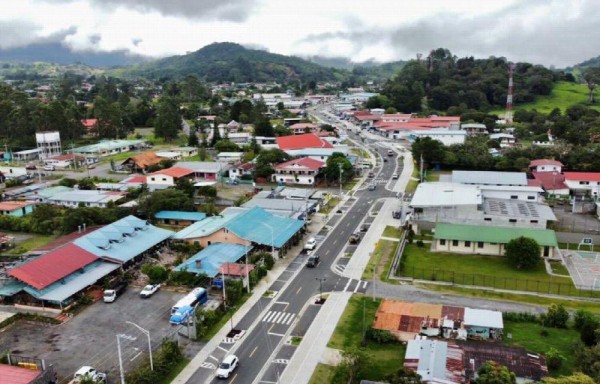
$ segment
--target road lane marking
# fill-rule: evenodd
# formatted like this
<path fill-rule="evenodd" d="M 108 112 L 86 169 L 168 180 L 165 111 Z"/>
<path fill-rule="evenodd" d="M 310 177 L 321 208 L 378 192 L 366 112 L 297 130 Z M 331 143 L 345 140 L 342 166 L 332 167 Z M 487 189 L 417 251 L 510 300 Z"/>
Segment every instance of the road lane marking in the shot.
<path fill-rule="evenodd" d="M 227 353 L 230 351 L 224 348 L 219 345 L 219 346 L 216 347 Z"/>
<path fill-rule="evenodd" d="M 289 302 L 276 301 L 276 302 L 273 303 L 275 304 L 279 304 L 288 306 L 289 304 Z"/>
<path fill-rule="evenodd" d="M 328 255 L 330 252 L 330 250 L 327 250 L 325 253 L 325 255 Z"/>
<path fill-rule="evenodd" d="M 142 354 L 142 351 L 141 351 L 139 352 L 138 352 L 135 356 L 130 359 L 130 361 L 133 361 L 134 360 Z"/>
<path fill-rule="evenodd" d="M 354 293 L 356 293 L 358 289 L 360 286 L 360 281 L 357 281 L 356 287 L 355 288 L 353 292 Z"/>
<path fill-rule="evenodd" d="M 297 294 L 301 291 L 302 287 L 299 287 L 297 291 L 296 290 L 296 294 Z"/>
<path fill-rule="evenodd" d="M 256 346 L 249 355 L 249 358 L 251 358 L 257 350 L 258 348 L 258 346 Z"/>
<path fill-rule="evenodd" d="M 233 383 L 236 379 L 238 375 L 237 373 L 236 373 L 231 380 L 230 383 Z"/>
<path fill-rule="evenodd" d="M 369 282 L 365 281 L 363 283 L 363 289 L 366 288 L 366 287 L 368 283 Z"/>
<path fill-rule="evenodd" d="M 349 279 L 343 291 L 345 292 L 351 283 L 353 279 Z"/>
<path fill-rule="evenodd" d="M 280 337 L 284 337 L 285 336 L 284 334 L 280 334 L 271 332 L 268 332 L 269 335 Z"/>
<path fill-rule="evenodd" d="M 209 355 L 209 358 L 211 358 L 218 362 L 220 360 L 211 355 Z"/>
<path fill-rule="evenodd" d="M 284 312 L 277 312 L 275 317 L 273 318 L 271 322 L 276 323 L 280 316 L 281 317 L 283 313 Z"/>
<path fill-rule="evenodd" d="M 333 245 L 337 244 L 337 240 L 338 239 L 334 240 Z"/>

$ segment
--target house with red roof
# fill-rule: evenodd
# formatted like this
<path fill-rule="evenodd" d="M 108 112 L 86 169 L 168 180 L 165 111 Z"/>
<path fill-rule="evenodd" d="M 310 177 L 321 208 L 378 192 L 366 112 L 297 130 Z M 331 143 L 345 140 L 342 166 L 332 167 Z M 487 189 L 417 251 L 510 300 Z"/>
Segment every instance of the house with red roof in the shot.
<path fill-rule="evenodd" d="M 314 133 L 318 128 L 319 127 L 315 124 L 309 123 L 297 123 L 289 126 L 288 128 L 294 135 L 298 135 L 308 133 Z"/>
<path fill-rule="evenodd" d="M 254 163 L 248 162 L 246 163 L 245 163 L 234 165 L 229 170 L 229 179 L 238 179 L 243 177 L 241 176 L 251 177 L 254 170 L 255 170 L 256 166 Z"/>
<path fill-rule="evenodd" d="M 161 185 L 167 185 L 172 186 L 176 185 L 178 180 L 186 178 L 191 180 L 195 171 L 181 167 L 175 166 L 170 168 L 164 169 L 151 173 L 146 176 L 146 184 Z"/>
<path fill-rule="evenodd" d="M 554 172 L 561 173 L 563 165 L 560 161 L 555 160 L 551 159 L 536 159 L 531 161 L 528 168 L 529 168 L 531 172 L 538 172 L 536 173 L 545 172 Z"/>
<path fill-rule="evenodd" d="M 97 119 L 82 119 L 81 122 L 84 127 L 86 134 L 91 135 L 97 135 L 97 131 L 98 121 Z"/>
<path fill-rule="evenodd" d="M 325 167 L 326 163 L 309 157 L 305 157 L 292 160 L 274 166 L 275 172 L 272 176 L 272 180 L 275 182 L 288 184 L 315 185 L 315 180 L 321 172 L 324 167 Z"/>
<path fill-rule="evenodd" d="M 594 197 L 598 197 L 600 194 L 600 173 L 596 172 L 564 172 L 565 183 L 574 194 L 580 195 L 585 194 L 589 194 Z"/>
<path fill-rule="evenodd" d="M 537 186 L 541 186 L 545 192 L 551 195 L 568 196 L 570 192 L 569 186 L 565 182 L 565 175 L 558 172 L 553 172 L 543 171 L 541 172 L 532 172 L 533 180 L 529 180 L 527 181 L 535 182 Z"/>
<path fill-rule="evenodd" d="M 2 201 L 0 204 L 0 215 L 4 215 L 20 217 L 30 213 L 34 210 L 35 203 L 30 201 Z"/>
<path fill-rule="evenodd" d="M 276 140 L 277 145 L 282 151 L 303 149 L 312 148 L 334 148 L 330 143 L 314 134 L 315 133 L 308 133 L 306 134 L 287 136 L 277 137 Z"/>

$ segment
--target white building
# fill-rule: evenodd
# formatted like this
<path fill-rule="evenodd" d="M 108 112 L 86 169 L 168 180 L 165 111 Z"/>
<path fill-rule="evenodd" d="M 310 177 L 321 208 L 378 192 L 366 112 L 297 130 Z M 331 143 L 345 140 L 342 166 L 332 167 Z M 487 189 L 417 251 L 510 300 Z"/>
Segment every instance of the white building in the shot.
<path fill-rule="evenodd" d="M 367 101 L 372 97 L 379 96 L 379 93 L 359 92 L 355 93 L 345 94 L 340 95 L 340 98 L 342 101 L 354 103 L 363 103 Z"/>
<path fill-rule="evenodd" d="M 429 137 L 434 140 L 437 140 L 441 142 L 446 146 L 457 144 L 464 144 L 465 140 L 466 140 L 467 132 L 463 130 L 434 129 L 429 130 L 420 130 L 412 131 L 409 136 L 409 140 L 414 140 L 417 138 Z"/>
<path fill-rule="evenodd" d="M 154 172 L 146 176 L 146 184 L 163 185 L 174 186 L 179 179 L 185 178 L 192 179 L 194 172 L 189 169 L 176 166 L 173 167 Z"/>
<path fill-rule="evenodd" d="M 243 152 L 221 152 L 217 154 L 217 160 L 220 162 L 225 162 L 231 164 L 240 162 L 243 156 Z"/>
<path fill-rule="evenodd" d="M 600 193 L 600 173 L 596 172 L 564 172 L 565 182 L 571 192 L 580 194 L 584 193 L 588 193 L 592 196 L 597 197 Z"/>
<path fill-rule="evenodd" d="M 70 191 L 60 192 L 55 194 L 47 199 L 47 203 L 67 207 L 77 207 L 81 205 L 87 207 L 99 207 L 104 208 L 111 202 L 117 202 L 125 197 L 126 193 L 122 192 L 90 190 L 72 190 Z"/>
<path fill-rule="evenodd" d="M 532 172 L 542 173 L 540 172 L 554 172 L 561 173 L 564 166 L 561 162 L 556 160 L 550 159 L 538 159 L 530 161 L 529 168 Z"/>
<path fill-rule="evenodd" d="M 291 184 L 310 185 L 314 185 L 317 176 L 325 166 L 325 162 L 320 161 L 309 158 L 300 158 L 279 164 L 274 167 L 275 172 L 272 176 L 272 181 L 277 182 Z"/>
<path fill-rule="evenodd" d="M 474 123 L 466 123 L 461 125 L 461 129 L 466 131 L 469 135 L 473 135 L 488 134 L 487 128 L 484 124 Z"/>
<path fill-rule="evenodd" d="M 451 175 L 440 175 L 440 181 L 464 184 L 485 185 L 503 185 L 526 186 L 528 185 L 526 173 L 522 172 L 507 172 L 485 171 L 466 171 L 454 170 Z"/>
<path fill-rule="evenodd" d="M 40 159 L 46 159 L 44 158 L 60 155 L 62 154 L 62 149 L 60 135 L 59 131 L 49 131 L 45 132 L 40 132 L 36 133 L 36 141 L 38 149 L 40 149 Z"/>

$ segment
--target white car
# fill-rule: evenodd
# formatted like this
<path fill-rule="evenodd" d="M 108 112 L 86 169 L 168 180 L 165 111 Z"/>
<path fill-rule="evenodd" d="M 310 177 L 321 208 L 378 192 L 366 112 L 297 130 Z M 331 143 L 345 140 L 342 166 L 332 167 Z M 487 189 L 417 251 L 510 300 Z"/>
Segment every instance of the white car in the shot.
<path fill-rule="evenodd" d="M 160 289 L 160 284 L 149 284 L 151 285 L 146 285 L 142 291 L 140 292 L 140 296 L 143 298 L 147 298 L 151 296 L 155 293 Z"/>
<path fill-rule="evenodd" d="M 396 173 L 395 172 L 392 176 L 392 179 L 398 179 L 399 177 L 400 176 Z"/>
<path fill-rule="evenodd" d="M 222 361 L 217 370 L 216 376 L 219 378 L 227 379 L 239 365 L 239 361 L 236 355 L 229 355 Z"/>
<path fill-rule="evenodd" d="M 99 372 L 94 368 L 90 366 L 82 366 L 74 375 L 74 380 L 78 381 L 84 379 L 91 379 L 98 383 L 106 383 L 107 377 L 105 373 Z"/>
<path fill-rule="evenodd" d="M 311 238 L 310 237 L 306 243 L 305 242 L 304 249 L 307 250 L 314 250 L 316 247 L 316 239 L 312 237 Z"/>

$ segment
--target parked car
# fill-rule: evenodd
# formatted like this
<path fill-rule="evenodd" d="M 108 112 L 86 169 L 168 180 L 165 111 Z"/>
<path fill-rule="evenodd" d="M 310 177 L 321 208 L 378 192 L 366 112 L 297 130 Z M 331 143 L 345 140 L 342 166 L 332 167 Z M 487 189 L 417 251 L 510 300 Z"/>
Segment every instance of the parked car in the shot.
<path fill-rule="evenodd" d="M 355 233 L 350 236 L 349 241 L 350 244 L 358 244 L 360 242 L 361 238 L 359 233 Z"/>
<path fill-rule="evenodd" d="M 74 379 L 71 383 L 78 383 L 84 379 L 90 379 L 97 383 L 107 383 L 107 377 L 106 373 L 96 371 L 96 369 L 90 366 L 83 366 L 78 369 L 74 375 Z"/>
<path fill-rule="evenodd" d="M 104 291 L 103 296 L 103 301 L 106 303 L 111 303 L 115 301 L 121 294 L 125 292 L 126 289 L 128 284 L 127 281 L 123 280 L 114 285 L 112 289 L 108 289 Z"/>
<path fill-rule="evenodd" d="M 393 156 L 394 155 L 394 151 L 390 149 L 390 150 L 387 151 L 387 155 L 389 156 Z"/>
<path fill-rule="evenodd" d="M 368 177 L 371 178 L 373 178 L 375 175 L 375 173 L 371 171 L 371 172 L 368 173 Z"/>
<path fill-rule="evenodd" d="M 316 247 L 316 239 L 312 237 L 308 239 L 304 246 L 304 249 L 307 250 L 314 250 Z"/>
<path fill-rule="evenodd" d="M 311 255 L 308 259 L 306 266 L 309 268 L 313 268 L 317 266 L 320 261 L 320 257 L 317 255 Z"/>
<path fill-rule="evenodd" d="M 370 185 L 369 183 L 368 190 L 372 191 L 376 189 L 376 185 L 375 183 L 371 183 Z"/>
<path fill-rule="evenodd" d="M 44 171 L 54 171 L 55 169 L 56 168 L 52 165 L 46 165 L 43 167 Z"/>
<path fill-rule="evenodd" d="M 400 211 L 392 211 L 392 215 L 394 219 L 401 219 L 402 212 Z"/>
<path fill-rule="evenodd" d="M 363 223 L 360 228 L 361 233 L 362 232 L 364 232 L 368 231 L 369 227 L 369 225 L 365 223 Z"/>
<path fill-rule="evenodd" d="M 229 355 L 222 361 L 217 370 L 216 374 L 217 378 L 227 379 L 239 365 L 239 361 L 236 355 Z"/>
<path fill-rule="evenodd" d="M 140 296 L 143 298 L 148 298 L 158 291 L 160 288 L 160 284 L 148 284 L 150 285 L 146 285 L 142 291 L 140 292 Z"/>
<path fill-rule="evenodd" d="M 394 173 L 392 176 L 392 179 L 398 179 L 399 177 L 398 173 Z"/>
<path fill-rule="evenodd" d="M 35 170 L 37 169 L 35 165 L 33 164 L 27 164 L 25 167 L 26 170 Z"/>

